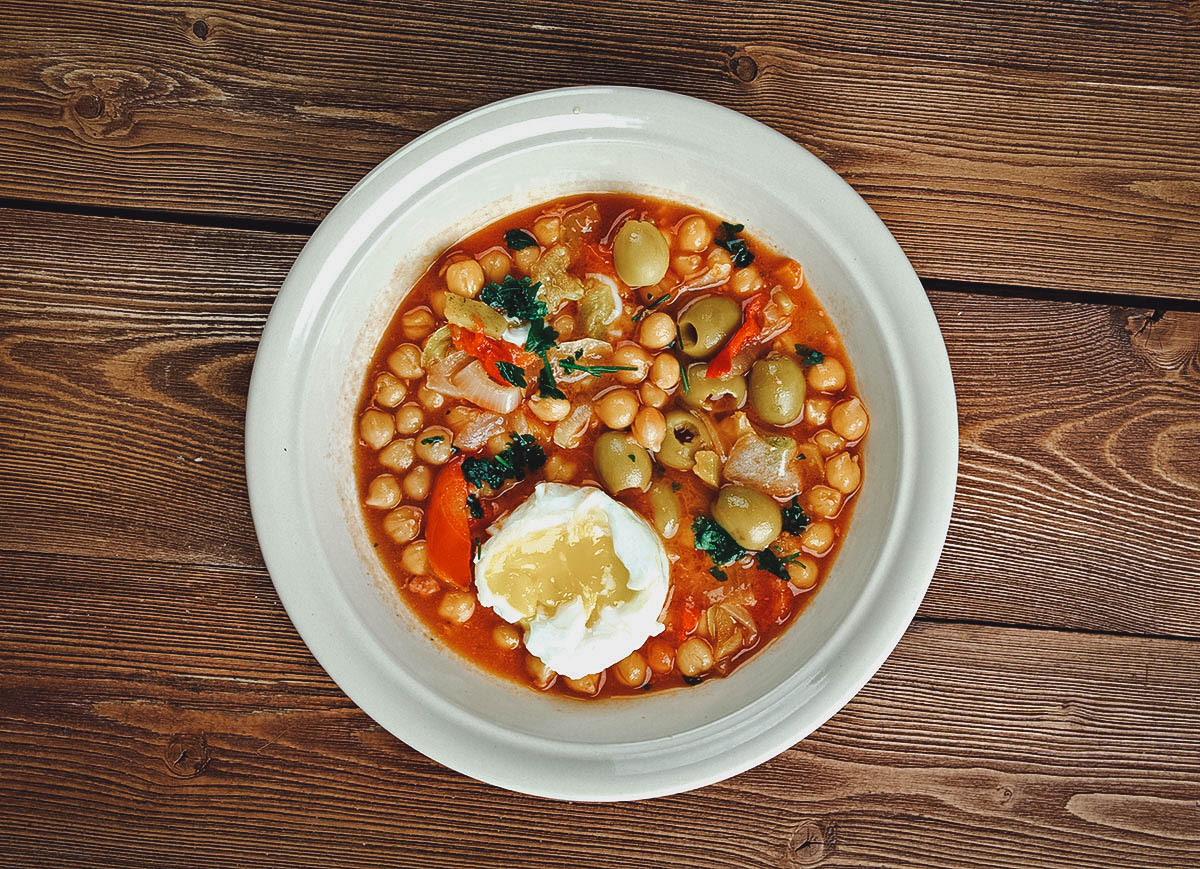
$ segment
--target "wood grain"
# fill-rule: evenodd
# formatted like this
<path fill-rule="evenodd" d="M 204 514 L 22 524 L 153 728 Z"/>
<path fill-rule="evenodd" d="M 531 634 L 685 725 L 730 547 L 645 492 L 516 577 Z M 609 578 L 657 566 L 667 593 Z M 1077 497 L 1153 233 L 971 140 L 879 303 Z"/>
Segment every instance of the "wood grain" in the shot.
<path fill-rule="evenodd" d="M 6 831 L 0 865 L 245 866 L 554 866 L 923 867 L 1192 867 L 1200 842 L 1200 643 L 918 622 L 880 673 L 849 706 L 800 746 L 752 771 L 696 793 L 626 805 L 570 805 L 505 793 L 443 769 L 393 739 L 344 698 L 305 652 L 262 571 L 142 564 L 98 558 L 0 553 L 0 656 L 7 664 L 0 700 L 0 823 Z"/>
<path fill-rule="evenodd" d="M 963 4 L 942 0 L 743 3 L 735 11 L 715 0 L 654 6 L 654 27 L 645 27 L 646 6 L 606 0 L 581 10 L 573 3 L 438 2 L 401 8 L 386 3 L 326 4 L 308 0 L 210 4 L 20 1 L 7 4 L 0 57 L 0 194 L 24 199 L 314 222 L 371 166 L 422 131 L 485 102 L 544 87 L 590 84 L 633 84 L 668 88 L 722 103 L 764 121 L 815 152 L 863 193 L 897 235 L 924 277 L 1200 299 L 1200 21 L 1194 3 L 1160 0 L 1098 5 L 1087 0 Z"/>
<path fill-rule="evenodd" d="M 261 565 L 249 517 L 242 465 L 244 399 L 256 343 L 275 290 L 303 241 L 301 237 L 77 216 L 0 212 L 0 231 L 9 241 L 0 261 L 0 549 L 233 566 Z M 1095 305 L 1002 298 L 938 291 L 931 295 L 949 347 L 958 393 L 962 434 L 961 473 L 950 539 L 922 613 L 928 617 L 1192 637 L 1200 636 L 1200 408 L 1195 344 L 1200 341 L 1200 315 L 1170 310 L 1151 323 L 1143 312 Z"/>

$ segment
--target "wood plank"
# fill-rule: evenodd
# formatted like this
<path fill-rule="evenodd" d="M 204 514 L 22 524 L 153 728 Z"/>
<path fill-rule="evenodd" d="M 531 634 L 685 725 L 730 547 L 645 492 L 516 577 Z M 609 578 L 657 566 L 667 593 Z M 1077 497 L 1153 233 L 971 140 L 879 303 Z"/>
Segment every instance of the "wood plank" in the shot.
<path fill-rule="evenodd" d="M 11 242 L 0 256 L 0 503 L 0 549 L 237 566 L 261 565 L 248 510 L 242 466 L 244 399 L 257 340 L 272 298 L 303 238 L 292 236 L 65 215 L 0 212 L 0 231 Z M 1193 637 L 1200 636 L 1200 454 L 1195 448 L 1200 432 L 1200 315 L 1171 311 L 1152 323 L 1126 308 L 939 292 L 930 294 L 951 352 L 962 426 L 961 475 L 951 535 L 923 614 L 929 617 Z"/>
<path fill-rule="evenodd" d="M 192 866 L 207 862 L 248 867 L 295 865 L 380 866 L 720 866 L 1193 867 L 1200 836 L 1200 643 L 918 622 L 869 686 L 814 736 L 758 769 L 695 793 L 625 805 L 569 805 L 505 793 L 441 768 L 398 742 L 356 709 L 321 672 L 294 634 L 263 573 L 30 554 L 1 554 L 0 656 L 6 663 L 0 702 L 0 823 L 6 831 L 0 865 Z"/>
<path fill-rule="evenodd" d="M 942 0 L 743 3 L 734 14 L 715 0 L 698 0 L 681 10 L 656 5 L 654 28 L 643 26 L 649 7 L 602 0 L 581 17 L 577 4 L 550 1 L 531 9 L 455 0 L 398 9 L 394 4 L 327 5 L 309 0 L 269 0 L 252 8 L 220 1 L 209 5 L 38 2 L 7 3 L 0 57 L 0 195 L 28 199 L 310 221 L 319 219 L 365 170 L 419 133 L 469 108 L 529 90 L 579 84 L 631 84 L 668 88 L 719 102 L 760 119 L 816 152 L 862 192 L 894 231 L 924 277 L 1200 298 L 1200 28 L 1193 4 L 1159 0 L 1097 5 L 1089 0 L 963 4 Z"/>

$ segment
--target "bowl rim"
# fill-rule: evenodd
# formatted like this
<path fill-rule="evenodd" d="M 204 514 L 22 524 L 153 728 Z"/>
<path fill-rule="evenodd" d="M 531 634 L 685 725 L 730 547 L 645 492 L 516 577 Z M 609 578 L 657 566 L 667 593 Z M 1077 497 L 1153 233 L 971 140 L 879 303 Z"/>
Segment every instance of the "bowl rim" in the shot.
<path fill-rule="evenodd" d="M 846 704 L 878 670 L 907 629 L 929 585 L 949 528 L 958 464 L 957 406 L 944 340 L 916 273 L 891 233 L 868 205 L 846 182 L 806 149 L 761 123 L 717 104 L 665 91 L 625 87 L 577 87 L 531 92 L 477 108 L 426 132 L 384 159 L 352 188 L 317 227 L 283 283 L 264 328 L 252 372 L 246 415 L 246 471 L 252 515 L 263 557 L 281 602 L 312 654 L 345 693 L 383 727 L 430 758 L 480 780 L 508 789 L 552 798 L 595 801 L 647 798 L 694 789 L 738 774 L 782 752 L 824 723 Z M 386 176 L 419 168 L 426 152 L 446 150 L 476 134 L 480 121 L 502 126 L 515 118 L 551 120 L 579 113 L 579 104 L 591 102 L 617 108 L 628 117 L 652 111 L 658 117 L 675 112 L 705 115 L 732 134 L 767 139 L 780 153 L 836 192 L 837 207 L 861 223 L 864 248 L 894 271 L 896 290 L 905 294 L 906 349 L 926 412 L 920 441 L 924 449 L 907 481 L 905 510 L 921 512 L 909 549 L 894 556 L 905 569 L 897 588 L 888 590 L 885 622 L 876 626 L 866 654 L 851 666 L 839 666 L 836 685 L 823 686 L 804 708 L 780 712 L 728 754 L 673 768 L 669 776 L 591 773 L 591 778 L 564 775 L 562 771 L 515 769 L 521 759 L 484 761 L 455 745 L 455 735 L 422 725 L 378 701 L 362 671 L 382 650 L 349 646 L 327 628 L 325 614 L 310 607 L 301 584 L 292 580 L 297 571 L 295 541 L 282 537 L 271 517 L 282 505 L 272 481 L 283 464 L 275 440 L 279 374 L 292 354 L 309 292 L 329 290 L 328 259 L 350 229 L 359 234 Z"/>

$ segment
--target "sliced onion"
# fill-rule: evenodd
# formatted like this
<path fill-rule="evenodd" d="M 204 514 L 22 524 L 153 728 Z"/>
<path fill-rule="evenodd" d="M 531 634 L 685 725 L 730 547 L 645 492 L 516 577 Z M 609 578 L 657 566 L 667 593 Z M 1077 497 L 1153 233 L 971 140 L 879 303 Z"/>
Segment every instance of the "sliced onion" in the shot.
<path fill-rule="evenodd" d="M 464 408 L 460 408 L 469 412 L 469 420 L 463 428 L 457 432 L 453 442 L 455 446 L 464 451 L 473 452 L 483 447 L 490 437 L 503 431 L 505 427 L 505 418 L 493 412 Z"/>
<path fill-rule="evenodd" d="M 426 367 L 427 373 L 426 385 L 431 389 L 452 398 L 461 398 L 462 394 L 453 381 L 454 376 L 471 361 L 471 357 L 462 350 L 452 350 L 439 358 L 431 360 Z"/>
<path fill-rule="evenodd" d="M 592 410 L 590 405 L 586 403 L 580 403 L 574 407 L 567 417 L 557 423 L 554 428 L 553 439 L 555 444 L 565 449 L 577 447 L 586 432 L 592 416 Z"/>
<path fill-rule="evenodd" d="M 558 364 L 559 360 L 570 359 L 577 361 L 581 364 L 594 365 L 605 364 L 611 360 L 613 346 L 609 342 L 590 338 L 581 338 L 561 343 L 549 351 L 548 356 L 553 366 L 557 382 L 574 383 L 593 376 L 585 372 L 577 371 L 563 372 Z M 581 355 L 576 359 L 576 352 Z"/>
<path fill-rule="evenodd" d="M 794 439 L 783 437 L 773 437 L 768 440 L 753 434 L 744 434 L 735 442 L 724 465 L 724 475 L 729 481 L 752 487 L 777 497 L 787 497 L 797 494 L 800 489 L 800 479 L 795 459 L 798 449 Z"/>
<path fill-rule="evenodd" d="M 470 401 L 480 407 L 501 414 L 506 414 L 514 410 L 520 401 L 522 393 L 518 388 L 497 383 L 486 372 L 482 364 L 477 360 L 473 360 L 449 379 L 457 391 L 457 397 Z"/>

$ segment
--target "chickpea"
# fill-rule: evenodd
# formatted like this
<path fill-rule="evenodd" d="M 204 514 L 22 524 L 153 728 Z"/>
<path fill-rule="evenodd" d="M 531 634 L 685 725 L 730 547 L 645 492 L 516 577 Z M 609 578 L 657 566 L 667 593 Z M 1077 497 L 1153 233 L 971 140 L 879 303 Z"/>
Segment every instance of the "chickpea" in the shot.
<path fill-rule="evenodd" d="M 476 605 L 475 595 L 467 592 L 452 591 L 446 593 L 441 600 L 438 607 L 438 615 L 451 623 L 460 625 L 466 623 L 474 613 Z"/>
<path fill-rule="evenodd" d="M 491 282 L 500 282 L 508 275 L 511 267 L 511 260 L 505 252 L 499 249 L 494 249 L 480 256 L 479 262 L 487 280 Z"/>
<path fill-rule="evenodd" d="M 822 426 L 827 422 L 832 403 L 830 399 L 819 396 L 814 396 L 806 399 L 804 410 L 804 418 L 807 423 L 814 426 Z"/>
<path fill-rule="evenodd" d="M 574 333 L 576 326 L 576 320 L 572 315 L 564 313 L 554 318 L 552 322 L 552 327 L 558 332 L 560 340 L 565 340 L 570 338 Z"/>
<path fill-rule="evenodd" d="M 632 433 L 635 439 L 642 447 L 653 452 L 657 452 L 661 446 L 666 432 L 665 418 L 662 412 L 652 407 L 642 407 L 637 413 L 632 424 Z"/>
<path fill-rule="evenodd" d="M 714 662 L 712 650 L 707 641 L 700 637 L 694 636 L 684 641 L 679 647 L 677 654 L 677 666 L 681 674 L 686 677 L 693 678 L 701 675 L 709 670 L 713 666 Z"/>
<path fill-rule="evenodd" d="M 857 459 L 845 451 L 832 456 L 826 461 L 825 470 L 826 479 L 833 488 L 844 494 L 849 494 L 857 490 L 861 482 L 861 469 Z"/>
<path fill-rule="evenodd" d="M 408 380 L 419 378 L 425 373 L 421 363 L 421 350 L 416 344 L 406 343 L 398 346 L 389 356 L 387 360 L 388 367 L 399 377 Z"/>
<path fill-rule="evenodd" d="M 813 440 L 816 444 L 822 456 L 829 456 L 842 450 L 845 445 L 845 441 L 835 433 L 827 429 L 819 430 L 813 437 Z"/>
<path fill-rule="evenodd" d="M 511 436 L 509 432 L 500 432 L 490 437 L 486 444 L 488 452 L 492 455 L 496 455 L 506 449 L 509 444 Z"/>
<path fill-rule="evenodd" d="M 473 259 L 466 259 L 451 264 L 446 268 L 444 277 L 448 289 L 455 294 L 468 298 L 473 298 L 478 295 L 485 281 L 484 273 L 480 264 Z"/>
<path fill-rule="evenodd" d="M 763 287 L 763 280 L 756 266 L 748 265 L 734 271 L 729 284 L 731 290 L 738 295 L 750 295 Z"/>
<path fill-rule="evenodd" d="M 424 306 L 405 312 L 401 318 L 401 332 L 408 341 L 417 341 L 422 340 L 435 330 L 436 320 L 432 311 Z"/>
<path fill-rule="evenodd" d="M 597 694 L 602 683 L 600 674 L 590 674 L 578 679 L 572 679 L 564 677 L 564 681 L 567 686 L 578 693 L 593 696 Z"/>
<path fill-rule="evenodd" d="M 634 370 L 624 370 L 616 372 L 616 379 L 620 382 L 626 384 L 633 384 L 638 383 L 645 379 L 652 363 L 650 355 L 643 349 L 635 344 L 626 344 L 616 349 L 612 355 L 611 364 L 615 366 L 630 366 Z"/>
<path fill-rule="evenodd" d="M 399 484 L 395 477 L 390 474 L 384 474 L 376 477 L 369 483 L 366 497 L 363 501 L 369 506 L 384 509 L 390 509 L 396 506 L 401 501 L 401 492 Z"/>
<path fill-rule="evenodd" d="M 789 315 L 794 311 L 796 306 L 794 301 L 788 293 L 780 290 L 773 293 L 772 298 L 782 314 Z"/>
<path fill-rule="evenodd" d="M 846 386 L 846 375 L 845 368 L 837 359 L 827 356 L 822 362 L 809 366 L 807 374 L 808 383 L 815 390 L 823 392 L 837 392 Z"/>
<path fill-rule="evenodd" d="M 407 388 L 405 383 L 390 373 L 384 372 L 376 378 L 374 395 L 376 403 L 383 407 L 393 408 L 400 404 L 406 396 Z"/>
<path fill-rule="evenodd" d="M 417 502 L 423 501 L 427 497 L 432 484 L 433 472 L 427 465 L 416 465 L 408 472 L 403 481 L 403 489 L 406 496 L 411 500 Z"/>
<path fill-rule="evenodd" d="M 391 415 L 380 410 L 372 409 L 365 412 L 360 420 L 359 428 L 360 436 L 368 445 L 377 450 L 386 445 L 392 438 L 394 434 L 394 423 Z"/>
<path fill-rule="evenodd" d="M 557 422 L 567 417 L 572 409 L 570 401 L 566 399 L 537 397 L 529 400 L 529 408 L 535 416 L 545 422 Z"/>
<path fill-rule="evenodd" d="M 423 597 L 430 597 L 442 588 L 437 578 L 421 575 L 423 576 L 414 576 L 407 584 L 408 589 Z"/>
<path fill-rule="evenodd" d="M 406 545 L 401 554 L 401 564 L 405 571 L 415 576 L 427 574 L 428 568 L 427 545 L 422 539 Z"/>
<path fill-rule="evenodd" d="M 424 413 L 421 407 L 414 403 L 407 403 L 395 412 L 395 425 L 398 433 L 404 435 L 412 435 L 421 429 L 424 422 Z"/>
<path fill-rule="evenodd" d="M 675 272 L 682 277 L 689 278 L 699 273 L 703 268 L 704 263 L 702 257 L 698 254 L 679 254 L 672 258 L 672 267 Z"/>
<path fill-rule="evenodd" d="M 383 522 L 384 530 L 395 543 L 402 544 L 407 543 L 415 539 L 419 534 L 424 512 L 420 508 L 404 505 L 396 508 L 386 515 Z"/>
<path fill-rule="evenodd" d="M 865 407 L 859 398 L 855 397 L 847 401 L 838 404 L 831 410 L 830 421 L 831 426 L 836 433 L 850 442 L 857 441 L 865 435 L 868 427 L 868 417 Z"/>
<path fill-rule="evenodd" d="M 578 463 L 559 453 L 555 453 L 548 458 L 544 467 L 544 472 L 547 480 L 554 482 L 566 482 L 574 478 L 578 471 Z"/>
<path fill-rule="evenodd" d="M 379 453 L 379 460 L 383 466 L 396 471 L 405 471 L 413 464 L 415 453 L 414 440 L 410 438 L 402 438 L 392 442 Z"/>
<path fill-rule="evenodd" d="M 667 393 L 649 381 L 644 381 L 639 388 L 639 395 L 643 404 L 654 408 L 662 408 L 665 404 L 668 397 Z"/>
<path fill-rule="evenodd" d="M 687 218 L 679 224 L 677 242 L 677 247 L 683 251 L 697 252 L 704 251 L 713 241 L 713 230 L 702 216 L 696 215 Z"/>
<path fill-rule="evenodd" d="M 527 673 L 531 676 L 536 687 L 543 689 L 548 688 L 554 681 L 557 674 L 549 668 L 538 658 L 531 655 L 527 655 L 525 664 Z"/>
<path fill-rule="evenodd" d="M 809 525 L 801 535 L 801 545 L 806 551 L 819 556 L 827 553 L 834 541 L 834 529 L 830 523 L 823 521 L 818 521 Z"/>
<path fill-rule="evenodd" d="M 638 400 L 633 390 L 618 388 L 607 393 L 599 399 L 595 407 L 596 414 L 605 425 L 612 429 L 623 429 L 629 427 L 633 421 L 638 410 Z"/>
<path fill-rule="evenodd" d="M 732 257 L 730 253 L 723 248 L 717 247 L 710 251 L 707 256 L 707 262 L 710 269 L 732 270 Z"/>
<path fill-rule="evenodd" d="M 418 401 L 425 409 L 430 411 L 438 409 L 445 403 L 445 396 L 423 384 L 417 390 L 417 397 Z"/>
<path fill-rule="evenodd" d="M 650 642 L 646 648 L 647 666 L 654 672 L 661 675 L 669 673 L 673 670 L 675 663 L 675 653 L 671 646 L 665 641 L 656 639 Z"/>
<path fill-rule="evenodd" d="M 502 650 L 511 651 L 517 649 L 521 643 L 521 636 L 519 631 L 511 625 L 502 623 L 498 625 L 493 629 L 492 638 L 495 645 Z"/>
<path fill-rule="evenodd" d="M 805 503 L 807 512 L 813 515 L 828 518 L 836 516 L 840 509 L 842 496 L 839 490 L 823 485 L 815 485 L 805 493 Z"/>
<path fill-rule="evenodd" d="M 641 323 L 638 340 L 646 348 L 652 350 L 659 350 L 665 347 L 675 340 L 675 322 L 669 314 L 659 311 L 655 311 L 646 316 Z"/>
<path fill-rule="evenodd" d="M 613 666 L 613 672 L 618 682 L 628 687 L 638 688 L 645 683 L 647 675 L 647 666 L 646 659 L 636 650 Z"/>
<path fill-rule="evenodd" d="M 541 252 L 539 248 L 531 246 L 514 252 L 513 259 L 518 268 L 525 274 L 529 273 L 540 257 Z"/>
<path fill-rule="evenodd" d="M 559 240 L 561 233 L 561 218 L 554 216 L 543 216 L 534 221 L 533 228 L 533 235 L 543 247 L 549 247 L 553 245 Z"/>
<path fill-rule="evenodd" d="M 445 319 L 445 310 L 448 291 L 441 289 L 435 289 L 430 294 L 430 306 L 435 315 L 438 319 Z"/>
<path fill-rule="evenodd" d="M 415 450 L 418 458 L 430 464 L 439 466 L 446 463 L 454 453 L 452 432 L 444 426 L 431 426 L 422 431 L 416 440 Z"/>
<path fill-rule="evenodd" d="M 655 386 L 664 391 L 668 391 L 672 389 L 679 383 L 681 375 L 680 365 L 677 358 L 672 353 L 661 353 L 654 358 L 649 374 L 649 378 Z"/>
<path fill-rule="evenodd" d="M 808 590 L 815 586 L 819 578 L 819 569 L 815 560 L 806 556 L 801 556 L 788 563 L 786 568 L 789 580 L 793 586 L 800 590 Z"/>

